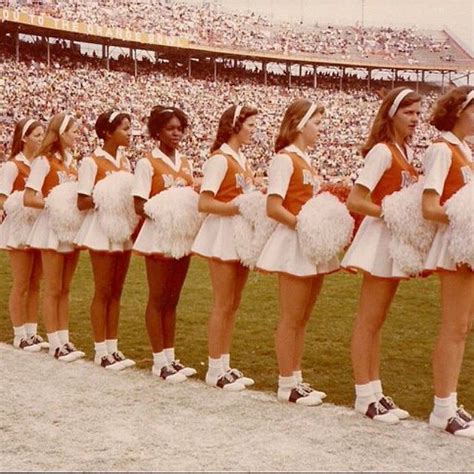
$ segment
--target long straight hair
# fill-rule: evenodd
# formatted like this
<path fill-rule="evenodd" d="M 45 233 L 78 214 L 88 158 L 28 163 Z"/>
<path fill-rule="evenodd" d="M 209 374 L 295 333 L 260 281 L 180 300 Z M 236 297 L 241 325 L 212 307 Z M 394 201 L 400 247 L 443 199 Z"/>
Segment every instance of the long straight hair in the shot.
<path fill-rule="evenodd" d="M 275 150 L 277 153 L 295 141 L 299 132 L 297 129 L 298 125 L 310 108 L 312 104 L 312 102 L 306 99 L 298 99 L 291 103 L 287 108 L 281 124 L 278 136 L 275 143 Z M 323 106 L 318 105 L 315 110 L 310 119 L 318 114 L 323 114 L 325 110 Z"/>
<path fill-rule="evenodd" d="M 385 96 L 380 106 L 373 123 L 366 143 L 361 148 L 361 153 L 364 158 L 377 143 L 386 142 L 392 143 L 395 138 L 393 124 L 393 120 L 389 115 L 389 111 L 395 99 L 402 90 L 406 88 L 400 87 L 392 90 Z M 406 95 L 400 103 L 398 109 L 406 107 L 421 101 L 421 96 L 415 92 L 411 92 Z"/>
<path fill-rule="evenodd" d="M 65 156 L 65 151 L 61 143 L 60 138 L 59 129 L 66 115 L 65 113 L 58 113 L 53 116 L 49 122 L 45 134 L 44 138 L 39 150 L 35 156 L 45 156 L 54 154 L 59 152 L 64 160 Z M 65 130 L 68 131 L 72 127 L 75 122 L 74 118 L 71 118 Z"/>
<path fill-rule="evenodd" d="M 23 150 L 24 146 L 23 138 L 29 136 L 37 127 L 42 126 L 41 122 L 35 120 L 27 129 L 22 137 L 24 125 L 32 118 L 30 117 L 26 117 L 17 122 L 15 127 L 12 142 L 11 150 L 10 159 L 14 158 Z"/>

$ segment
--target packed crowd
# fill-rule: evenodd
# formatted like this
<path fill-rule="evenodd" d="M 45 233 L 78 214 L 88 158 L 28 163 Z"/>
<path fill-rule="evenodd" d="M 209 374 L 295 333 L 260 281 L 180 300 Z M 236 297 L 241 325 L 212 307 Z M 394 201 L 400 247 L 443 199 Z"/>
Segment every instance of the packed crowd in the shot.
<path fill-rule="evenodd" d="M 316 24 L 311 26 L 301 25 L 296 29 L 294 23 L 275 23 L 264 17 L 253 13 L 232 13 L 213 8 L 210 3 L 203 5 L 190 5 L 179 1 L 119 0 L 112 2 L 81 0 L 73 2 L 62 0 L 43 1 L 39 0 L 3 0 L 4 5 L 38 14 L 46 14 L 53 17 L 116 27 L 128 28 L 134 24 L 134 29 L 187 38 L 192 43 L 216 45 L 230 45 L 258 51 L 273 51 L 283 53 L 310 53 L 314 55 L 329 56 L 336 55 L 340 58 L 350 59 L 377 58 L 387 61 L 405 62 L 415 64 L 429 57 L 432 62 L 454 61 L 463 56 L 445 35 L 418 32 L 411 28 L 396 29 L 388 27 L 380 28 L 345 27 L 324 26 Z"/>
<path fill-rule="evenodd" d="M 313 157 L 322 176 L 329 181 L 353 182 L 362 159 L 358 151 L 364 140 L 380 99 L 377 93 L 361 88 L 352 88 L 346 91 L 328 88 L 287 87 L 275 85 L 263 86 L 260 81 L 210 81 L 203 79 L 191 79 L 172 73 L 172 70 L 143 72 L 136 77 L 131 73 L 98 67 L 94 62 L 72 61 L 65 55 L 54 59 L 51 70 L 47 70 L 46 64 L 37 60 L 18 62 L 3 52 L 0 65 L 1 107 L 0 155 L 7 157 L 14 122 L 29 114 L 45 121 L 55 113 L 65 110 L 75 114 L 82 125 L 81 139 L 75 153 L 79 159 L 90 153 L 98 143 L 93 128 L 98 114 L 111 107 L 132 112 L 134 143 L 129 150 L 129 157 L 134 163 L 149 146 L 144 119 L 155 104 L 174 105 L 184 110 L 190 117 L 190 128 L 184 141 L 183 152 L 191 159 L 198 174 L 207 157 L 220 114 L 231 103 L 255 104 L 259 109 L 258 130 L 254 144 L 248 147 L 246 153 L 258 175 L 265 175 L 268 162 L 272 155 L 273 146 L 282 112 L 291 101 L 298 97 L 308 97 L 324 104 L 326 111 L 322 136 Z M 437 132 L 424 122 L 420 127 L 413 144 L 418 157 Z M 425 95 L 424 108 L 426 114 L 434 98 L 434 94 Z"/>

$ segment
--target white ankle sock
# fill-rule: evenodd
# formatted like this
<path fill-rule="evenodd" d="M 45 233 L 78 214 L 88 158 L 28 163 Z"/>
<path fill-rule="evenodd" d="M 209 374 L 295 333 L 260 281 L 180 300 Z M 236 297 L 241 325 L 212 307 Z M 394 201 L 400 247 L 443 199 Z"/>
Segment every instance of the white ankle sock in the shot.
<path fill-rule="evenodd" d="M 164 351 L 162 351 L 157 353 L 153 353 L 153 355 L 154 367 L 158 370 L 168 365 L 168 361 Z"/>
<path fill-rule="evenodd" d="M 227 372 L 229 369 L 230 371 L 230 354 L 222 354 L 221 357 L 222 366 L 225 372 Z"/>
<path fill-rule="evenodd" d="M 453 399 L 452 395 L 445 398 L 441 398 L 434 396 L 434 406 L 433 411 L 434 415 L 438 417 L 446 420 L 456 415 L 456 409 L 454 406 Z"/>
<path fill-rule="evenodd" d="M 457 392 L 452 392 L 450 396 L 454 406 L 457 411 L 458 408 L 458 401 Z"/>
<path fill-rule="evenodd" d="M 355 406 L 356 410 L 359 410 L 365 412 L 370 404 L 376 401 L 376 400 L 372 386 L 370 382 L 366 384 L 355 385 L 356 398 L 355 402 Z"/>
<path fill-rule="evenodd" d="M 372 390 L 374 394 L 377 401 L 381 399 L 383 396 L 383 392 L 381 380 L 374 380 L 370 382 L 371 387 L 372 385 Z"/>
<path fill-rule="evenodd" d="M 208 375 L 212 377 L 219 377 L 223 375 L 224 371 L 222 363 L 222 358 L 214 359 L 210 357 L 208 359 Z"/>
<path fill-rule="evenodd" d="M 94 347 L 96 355 L 98 358 L 102 358 L 102 357 L 107 355 L 108 353 L 107 346 L 105 341 L 101 341 L 103 342 L 94 342 Z"/>
<path fill-rule="evenodd" d="M 13 327 L 15 340 L 16 339 L 26 338 L 27 336 L 26 330 L 24 325 L 21 326 L 15 327 Z"/>
<path fill-rule="evenodd" d="M 65 329 L 66 330 L 61 330 L 57 331 L 61 344 L 65 344 L 69 342 L 69 330 Z"/>
<path fill-rule="evenodd" d="M 290 376 L 286 376 L 288 377 L 280 376 L 279 375 L 278 382 L 278 387 L 279 391 L 281 390 L 290 391 L 294 388 L 296 387 L 297 383 L 296 379 L 294 375 Z"/>
<path fill-rule="evenodd" d="M 33 336 L 37 334 L 37 328 L 38 324 L 36 323 L 27 323 L 25 324 L 26 336 L 29 337 Z"/>
<path fill-rule="evenodd" d="M 61 342 L 59 338 L 58 332 L 53 332 L 55 333 L 48 333 L 47 336 L 49 344 L 50 345 L 49 352 L 53 354 L 57 348 L 61 346 Z"/>
<path fill-rule="evenodd" d="M 170 363 L 174 361 L 175 359 L 175 349 L 173 348 L 165 348 L 163 351 L 167 359 L 168 363 Z"/>
<path fill-rule="evenodd" d="M 107 351 L 109 354 L 113 354 L 113 353 L 118 351 L 118 339 L 108 339 L 110 340 L 106 340 Z"/>
<path fill-rule="evenodd" d="M 302 372 L 301 370 L 297 371 L 294 371 L 293 374 L 296 380 L 297 384 L 303 383 L 303 379 Z"/>

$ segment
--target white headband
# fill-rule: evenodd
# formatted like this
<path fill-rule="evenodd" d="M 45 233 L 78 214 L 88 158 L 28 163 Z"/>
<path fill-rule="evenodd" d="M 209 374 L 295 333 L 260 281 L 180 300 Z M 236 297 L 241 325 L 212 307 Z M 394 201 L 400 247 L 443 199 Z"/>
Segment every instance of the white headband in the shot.
<path fill-rule="evenodd" d="M 243 108 L 243 106 L 241 105 L 237 105 L 235 109 L 233 118 L 232 123 L 232 127 L 235 127 L 237 121 L 240 115 Z"/>
<path fill-rule="evenodd" d="M 413 90 L 409 89 L 404 89 L 399 92 L 399 93 L 395 98 L 389 110 L 388 114 L 390 118 L 393 118 L 397 111 L 403 99 L 409 94 L 414 92 Z"/>
<path fill-rule="evenodd" d="M 35 121 L 35 119 L 28 119 L 24 125 L 22 129 L 21 138 L 22 139 L 25 137 L 26 133 L 29 128 Z"/>
<path fill-rule="evenodd" d="M 461 111 L 463 111 L 469 104 L 473 99 L 474 101 L 474 90 L 471 90 L 468 94 L 466 99 L 465 100 L 462 104 L 461 107 Z"/>
<path fill-rule="evenodd" d="M 108 120 L 109 123 L 112 123 L 119 114 L 120 116 L 121 112 L 119 111 L 114 111 L 110 116 Z"/>
<path fill-rule="evenodd" d="M 169 112 L 174 113 L 174 110 L 170 108 L 167 108 L 162 110 L 158 113 L 160 114 L 162 113 Z"/>
<path fill-rule="evenodd" d="M 66 114 L 64 117 L 62 122 L 59 128 L 59 135 L 62 135 L 66 130 L 69 123 L 72 118 L 71 116 Z"/>
<path fill-rule="evenodd" d="M 317 104 L 312 102 L 308 110 L 296 127 L 297 131 L 301 132 L 305 126 L 316 110 L 317 108 Z"/>

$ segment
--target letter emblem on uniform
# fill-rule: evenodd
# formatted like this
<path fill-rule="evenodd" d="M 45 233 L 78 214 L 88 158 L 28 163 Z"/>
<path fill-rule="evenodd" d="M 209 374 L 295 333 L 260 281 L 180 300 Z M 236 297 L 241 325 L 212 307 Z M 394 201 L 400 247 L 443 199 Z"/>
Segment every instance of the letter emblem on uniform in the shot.
<path fill-rule="evenodd" d="M 173 176 L 168 174 L 164 174 L 162 175 L 164 183 L 164 187 L 167 188 L 173 187 L 175 182 Z"/>
<path fill-rule="evenodd" d="M 401 173 L 401 188 L 405 188 L 416 182 L 416 178 L 408 171 L 404 170 Z"/>

